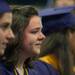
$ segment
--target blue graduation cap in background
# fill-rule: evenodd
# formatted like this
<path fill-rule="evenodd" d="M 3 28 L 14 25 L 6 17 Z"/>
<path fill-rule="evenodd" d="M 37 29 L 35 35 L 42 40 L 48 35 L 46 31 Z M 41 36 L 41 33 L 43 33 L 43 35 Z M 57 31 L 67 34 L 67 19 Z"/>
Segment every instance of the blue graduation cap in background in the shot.
<path fill-rule="evenodd" d="M 39 10 L 39 15 L 43 17 L 42 18 L 43 30 L 42 30 L 45 35 L 51 34 L 49 33 L 56 31 L 54 32 L 59 31 L 60 31 L 64 29 L 65 28 L 69 28 L 74 25 L 75 25 L 75 15 L 70 12 L 75 9 L 75 6 L 65 6 L 67 7 L 63 7 L 51 8 L 44 9 L 40 11 Z"/>
<path fill-rule="evenodd" d="M 5 2 L 5 0 L 0 0 L 0 13 L 10 12 L 11 10 L 8 4 L 8 3 Z"/>
<path fill-rule="evenodd" d="M 61 7 L 50 8 L 46 8 L 39 11 L 39 15 L 42 16 L 46 16 L 57 15 L 67 13 L 75 9 L 75 8 L 74 4 L 73 6 L 69 6 Z"/>

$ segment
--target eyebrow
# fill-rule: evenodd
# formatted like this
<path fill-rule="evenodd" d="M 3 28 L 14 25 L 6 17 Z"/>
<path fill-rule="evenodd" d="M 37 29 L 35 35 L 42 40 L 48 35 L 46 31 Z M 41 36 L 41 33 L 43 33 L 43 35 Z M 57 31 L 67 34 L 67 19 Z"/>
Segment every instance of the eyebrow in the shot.
<path fill-rule="evenodd" d="M 38 30 L 42 29 L 42 27 L 38 27 L 36 28 L 32 28 L 32 30 L 36 30 L 34 29 Z"/>

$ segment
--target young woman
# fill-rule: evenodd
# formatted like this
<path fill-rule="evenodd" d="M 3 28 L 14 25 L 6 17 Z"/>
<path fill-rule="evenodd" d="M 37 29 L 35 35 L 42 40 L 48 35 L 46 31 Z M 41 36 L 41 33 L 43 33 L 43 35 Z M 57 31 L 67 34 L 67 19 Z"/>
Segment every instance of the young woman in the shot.
<path fill-rule="evenodd" d="M 47 37 L 45 41 L 43 42 L 42 49 L 42 50 L 45 51 L 40 54 L 45 55 L 39 59 L 41 60 L 41 61 L 49 64 L 53 66 L 53 68 L 54 68 L 61 73 L 59 74 L 62 75 L 74 75 L 75 73 L 75 72 L 74 68 L 75 64 L 74 65 L 75 62 L 73 57 L 75 57 L 75 41 L 74 43 L 75 39 L 75 14 L 71 13 L 72 9 L 73 8 L 68 7 L 64 7 L 62 8 L 56 8 L 52 10 L 50 11 L 47 9 L 48 10 L 43 10 L 41 13 L 41 15 L 44 17 L 42 18 L 43 24 L 43 31 L 44 33 Z M 49 12 L 51 12 L 52 11 L 52 13 L 47 13 Z M 67 10 L 69 11 L 66 11 Z"/>
<path fill-rule="evenodd" d="M 58 71 L 57 73 L 56 70 L 53 69 L 52 66 L 49 65 L 39 61 L 37 62 L 31 62 L 32 60 L 32 58 L 36 57 L 40 54 L 40 50 L 42 42 L 43 41 L 45 37 L 41 31 L 42 29 L 41 17 L 39 16 L 37 11 L 34 7 L 30 6 L 23 6 L 21 7 L 17 6 L 16 8 L 15 6 L 12 12 L 13 12 L 13 23 L 12 28 L 15 35 L 15 39 L 10 42 L 10 45 L 8 47 L 4 56 L 6 58 L 3 60 L 4 66 L 3 75 L 43 75 L 41 74 L 46 75 L 58 75 Z"/>

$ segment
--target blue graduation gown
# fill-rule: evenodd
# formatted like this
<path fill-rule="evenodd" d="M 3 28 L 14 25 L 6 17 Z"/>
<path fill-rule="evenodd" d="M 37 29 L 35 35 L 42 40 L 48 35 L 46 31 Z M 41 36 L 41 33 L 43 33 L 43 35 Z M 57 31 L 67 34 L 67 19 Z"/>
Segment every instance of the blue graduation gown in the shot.
<path fill-rule="evenodd" d="M 28 75 L 59 75 L 59 72 L 50 65 L 46 63 L 42 62 L 38 60 L 39 61 L 36 61 L 32 62 L 33 66 L 33 68 L 28 68 Z M 0 65 L 0 75 L 17 75 L 14 73 L 14 69 L 13 66 L 10 66 L 9 70 L 7 67 L 6 69 L 6 67 L 2 62 Z"/>
<path fill-rule="evenodd" d="M 60 75 L 58 70 L 53 67 L 52 65 L 46 63 L 39 60 L 34 62 L 33 61 L 34 67 L 34 68 L 37 72 L 38 70 L 39 75 Z"/>

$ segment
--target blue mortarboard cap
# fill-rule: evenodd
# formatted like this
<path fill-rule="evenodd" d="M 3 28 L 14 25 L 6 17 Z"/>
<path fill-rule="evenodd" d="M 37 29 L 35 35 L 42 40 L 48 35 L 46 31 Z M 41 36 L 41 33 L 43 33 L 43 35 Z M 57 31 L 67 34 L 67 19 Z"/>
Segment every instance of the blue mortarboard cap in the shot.
<path fill-rule="evenodd" d="M 43 17 L 43 16 L 47 16 L 56 15 L 67 13 L 75 9 L 75 5 L 71 6 L 60 7 L 50 8 L 46 8 L 39 11 L 39 15 Z"/>
<path fill-rule="evenodd" d="M 4 0 L 0 0 L 0 13 L 10 12 L 11 10 L 8 4 L 8 2 L 7 4 Z"/>
<path fill-rule="evenodd" d="M 55 32 L 53 31 L 57 32 L 55 31 L 60 31 L 64 29 L 65 28 L 69 28 L 73 26 L 74 24 L 75 26 L 75 15 L 70 12 L 75 9 L 75 6 L 67 6 L 69 7 L 57 8 L 53 8 L 52 10 L 52 7 L 50 11 L 50 9 L 48 10 L 49 9 L 45 10 L 47 9 L 41 11 L 40 15 L 42 16 L 43 29 L 43 33 L 46 35 L 50 34 L 50 32 Z M 49 11 L 49 12 L 48 13 L 48 11 Z M 46 12 L 47 12 L 47 13 L 46 14 Z M 42 13 L 44 14 L 41 14 Z"/>

